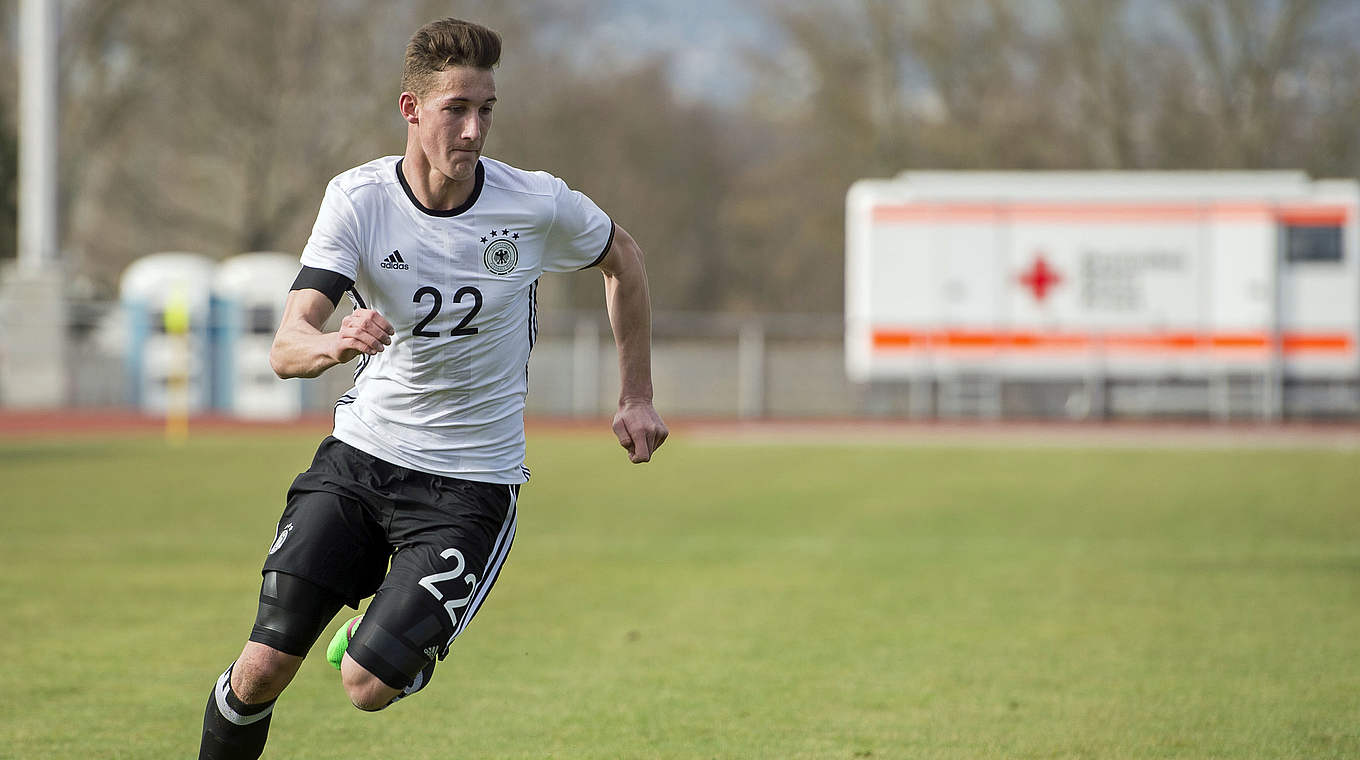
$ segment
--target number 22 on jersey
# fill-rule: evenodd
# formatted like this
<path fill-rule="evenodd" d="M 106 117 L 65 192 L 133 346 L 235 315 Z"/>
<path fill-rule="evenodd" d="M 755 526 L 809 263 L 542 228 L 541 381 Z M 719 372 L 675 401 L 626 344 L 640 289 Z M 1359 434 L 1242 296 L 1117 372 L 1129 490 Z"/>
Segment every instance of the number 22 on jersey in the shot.
<path fill-rule="evenodd" d="M 439 333 L 425 329 L 438 315 L 443 305 L 443 297 L 439 290 L 432 286 L 421 286 L 413 296 L 412 303 L 420 304 L 430 299 L 430 310 L 413 329 L 413 336 L 430 338 L 439 337 Z M 470 324 L 483 306 L 483 296 L 480 290 L 471 286 L 466 286 L 459 289 L 453 297 L 453 302 L 461 304 L 467 296 L 472 298 L 472 307 L 455 328 L 449 333 L 452 337 L 477 334 L 478 329 Z"/>

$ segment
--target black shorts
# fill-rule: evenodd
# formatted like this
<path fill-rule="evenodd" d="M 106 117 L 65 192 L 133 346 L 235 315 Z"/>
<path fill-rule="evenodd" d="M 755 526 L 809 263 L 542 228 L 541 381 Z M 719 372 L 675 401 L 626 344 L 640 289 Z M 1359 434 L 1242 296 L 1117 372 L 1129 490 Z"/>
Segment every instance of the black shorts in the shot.
<path fill-rule="evenodd" d="M 492 484 L 418 472 L 379 459 L 328 436 L 320 445 L 310 468 L 294 480 L 263 570 L 299 576 L 327 590 L 353 608 L 369 595 L 379 595 L 368 611 L 399 619 L 373 620 L 366 613 L 364 626 L 375 623 L 428 655 L 432 646 L 441 656 L 483 604 L 509 552 L 515 532 L 518 485 Z"/>

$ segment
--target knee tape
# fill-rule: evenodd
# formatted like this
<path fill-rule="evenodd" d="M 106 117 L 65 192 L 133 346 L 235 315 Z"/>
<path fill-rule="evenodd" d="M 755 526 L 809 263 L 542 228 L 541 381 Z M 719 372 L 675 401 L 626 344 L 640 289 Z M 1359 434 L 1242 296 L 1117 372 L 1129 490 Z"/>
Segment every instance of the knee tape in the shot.
<path fill-rule="evenodd" d="M 443 653 L 448 638 L 452 633 L 452 626 L 441 608 L 426 596 L 392 590 L 379 594 L 366 612 L 347 649 L 348 654 L 391 688 L 404 688 L 433 660 Z"/>
<path fill-rule="evenodd" d="M 295 656 L 305 656 L 324 628 L 343 604 L 337 596 L 310 581 L 288 574 L 271 571 L 264 573 L 256 621 L 249 639 Z"/>

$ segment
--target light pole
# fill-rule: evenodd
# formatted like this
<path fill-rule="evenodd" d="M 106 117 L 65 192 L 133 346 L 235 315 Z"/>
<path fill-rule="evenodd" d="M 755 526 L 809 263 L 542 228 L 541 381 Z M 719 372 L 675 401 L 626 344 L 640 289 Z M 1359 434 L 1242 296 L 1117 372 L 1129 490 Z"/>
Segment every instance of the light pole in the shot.
<path fill-rule="evenodd" d="M 59 7 L 57 0 L 20 0 L 20 52 L 18 217 L 17 266 L 5 275 L 0 292 L 0 324 L 0 402 L 9 407 L 52 408 L 67 404 L 66 350 L 67 342 L 66 276 L 59 258 L 57 211 L 57 149 L 59 92 L 57 62 Z"/>

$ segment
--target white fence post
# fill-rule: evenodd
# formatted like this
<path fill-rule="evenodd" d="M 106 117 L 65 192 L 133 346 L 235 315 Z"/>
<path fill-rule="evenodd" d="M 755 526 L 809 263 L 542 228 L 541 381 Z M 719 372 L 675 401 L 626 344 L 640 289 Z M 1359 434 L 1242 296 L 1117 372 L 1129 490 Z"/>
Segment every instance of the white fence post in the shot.
<path fill-rule="evenodd" d="M 757 320 L 752 319 L 743 323 L 739 331 L 738 342 L 738 417 L 746 419 L 763 417 L 766 409 L 765 398 L 765 332 L 762 324 Z"/>
<path fill-rule="evenodd" d="M 578 417 L 592 417 L 597 415 L 599 410 L 599 373 L 600 349 L 597 329 L 593 317 L 580 317 L 576 322 L 573 346 L 572 377 L 572 414 Z"/>

